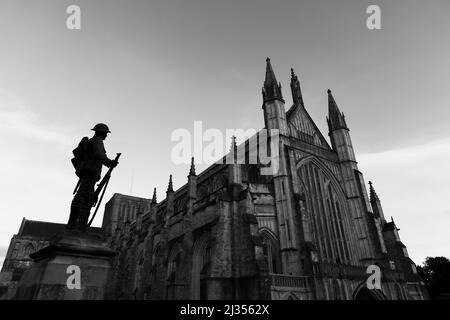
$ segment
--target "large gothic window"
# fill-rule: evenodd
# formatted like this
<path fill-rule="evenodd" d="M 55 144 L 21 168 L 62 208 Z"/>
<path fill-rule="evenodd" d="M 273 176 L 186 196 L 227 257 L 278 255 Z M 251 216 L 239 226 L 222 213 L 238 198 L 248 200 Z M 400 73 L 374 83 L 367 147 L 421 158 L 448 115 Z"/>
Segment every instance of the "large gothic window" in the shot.
<path fill-rule="evenodd" d="M 153 288 L 158 285 L 156 283 L 158 279 L 157 277 L 158 273 L 158 265 L 159 261 L 158 261 L 161 250 L 160 249 L 161 247 L 159 243 L 155 246 L 153 253 L 151 262 L 152 264 L 150 272 L 150 282 L 148 290 L 148 293 L 151 294 L 152 286 Z"/>
<path fill-rule="evenodd" d="M 136 292 L 138 291 L 141 284 L 141 276 L 143 267 L 144 259 L 143 254 L 143 250 L 140 250 L 138 254 L 137 263 L 136 272 L 134 276 L 134 292 Z"/>
<path fill-rule="evenodd" d="M 298 169 L 298 175 L 303 189 L 302 192 L 305 196 L 304 203 L 307 219 L 302 219 L 308 221 L 314 240 L 319 252 L 319 257 L 321 261 L 333 263 L 349 263 L 350 259 L 348 237 L 349 232 L 345 214 L 345 200 L 337 182 L 330 171 L 326 169 L 315 160 L 304 162 Z"/>
<path fill-rule="evenodd" d="M 212 254 L 212 244 L 209 235 L 205 234 L 196 240 L 193 249 L 193 264 L 191 281 L 191 287 L 192 299 L 197 300 L 202 299 L 207 299 L 207 284 L 208 272 L 210 267 Z"/>
<path fill-rule="evenodd" d="M 208 244 L 203 253 L 203 266 L 200 273 L 200 299 L 205 301 L 208 297 L 208 273 L 210 268 L 211 262 L 212 251 L 210 242 Z"/>
<path fill-rule="evenodd" d="M 179 273 L 180 264 L 181 256 L 179 251 L 175 256 L 171 258 L 169 262 L 167 272 L 168 270 L 167 283 L 167 297 L 168 299 L 172 299 L 176 298 L 176 289 L 178 284 L 177 281 L 177 276 Z"/>

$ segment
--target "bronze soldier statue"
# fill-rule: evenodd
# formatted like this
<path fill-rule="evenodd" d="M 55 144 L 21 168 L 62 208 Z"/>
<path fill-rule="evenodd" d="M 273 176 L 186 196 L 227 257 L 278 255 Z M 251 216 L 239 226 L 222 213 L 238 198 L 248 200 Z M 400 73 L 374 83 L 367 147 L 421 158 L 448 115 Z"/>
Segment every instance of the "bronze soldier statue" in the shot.
<path fill-rule="evenodd" d="M 85 231 L 87 226 L 91 208 L 97 201 L 95 191 L 95 184 L 101 177 L 102 166 L 104 165 L 110 168 L 114 168 L 118 164 L 118 160 L 112 160 L 107 157 L 103 142 L 110 131 L 107 125 L 99 122 L 92 130 L 96 132 L 93 137 L 89 139 L 86 137 L 82 139 L 79 145 L 74 151 L 75 158 L 72 161 L 75 167 L 76 173 L 79 178 L 78 188 L 71 204 L 71 210 L 69 220 L 67 225 L 67 229 L 73 229 L 81 231 Z"/>

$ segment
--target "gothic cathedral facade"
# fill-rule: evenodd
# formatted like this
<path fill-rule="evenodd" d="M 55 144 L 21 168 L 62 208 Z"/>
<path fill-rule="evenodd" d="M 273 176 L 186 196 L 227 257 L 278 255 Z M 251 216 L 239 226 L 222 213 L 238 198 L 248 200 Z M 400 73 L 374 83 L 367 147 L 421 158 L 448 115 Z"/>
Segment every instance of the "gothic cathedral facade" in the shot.
<path fill-rule="evenodd" d="M 286 111 L 280 83 L 276 79 L 270 60 L 267 60 L 262 107 L 266 129 L 279 131 L 277 143 L 279 168 L 273 175 L 261 175 L 261 165 L 234 162 L 225 164 L 214 164 L 197 176 L 193 162 L 186 184 L 174 192 L 171 176 L 165 199 L 158 203 L 155 189 L 152 199 L 142 202 L 134 215 L 126 215 L 126 206 L 114 205 L 114 196 L 106 210 L 103 227 L 118 255 L 114 258 L 108 297 L 114 299 L 327 299 L 425 299 L 427 294 L 422 281 L 400 238 L 394 221 L 385 220 L 380 200 L 370 182 L 368 193 L 362 174 L 359 170 L 346 120 L 328 89 L 328 122 L 330 145 L 310 117 L 304 105 L 299 81 L 293 70 L 291 76 L 292 107 Z M 381 287 L 367 288 L 368 266 L 374 266 L 381 271 Z"/>

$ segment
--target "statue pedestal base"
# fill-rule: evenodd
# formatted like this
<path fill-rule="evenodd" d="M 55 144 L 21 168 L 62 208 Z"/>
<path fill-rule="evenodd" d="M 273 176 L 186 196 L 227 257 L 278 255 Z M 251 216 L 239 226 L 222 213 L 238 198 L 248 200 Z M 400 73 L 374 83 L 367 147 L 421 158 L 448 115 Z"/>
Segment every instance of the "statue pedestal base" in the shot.
<path fill-rule="evenodd" d="M 67 230 L 55 235 L 48 246 L 32 254 L 34 265 L 29 269 L 25 271 L 20 280 L 15 299 L 40 300 L 96 300 L 104 298 L 109 272 L 111 268 L 111 258 L 115 255 L 114 251 L 108 248 L 108 244 L 97 235 L 76 231 Z"/>

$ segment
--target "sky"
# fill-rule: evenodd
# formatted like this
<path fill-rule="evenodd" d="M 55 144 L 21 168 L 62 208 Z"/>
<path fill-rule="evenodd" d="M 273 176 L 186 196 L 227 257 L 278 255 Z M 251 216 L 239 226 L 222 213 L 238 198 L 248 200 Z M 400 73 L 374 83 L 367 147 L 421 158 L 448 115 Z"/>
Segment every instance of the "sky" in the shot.
<path fill-rule="evenodd" d="M 139 1 L 96 0 L 46 1 L 0 0 L 0 196 L 0 265 L 13 234 L 17 233 L 23 217 L 28 219 L 66 223 L 76 179 L 70 162 L 71 152 L 82 137 L 93 133 L 89 129 L 98 122 L 107 123 L 112 132 L 104 143 L 109 156 L 122 151 L 121 163 L 115 170 L 105 196 L 107 201 L 115 192 L 148 198 L 156 186 L 159 200 L 164 198 L 169 174 L 173 174 L 174 188 L 182 186 L 187 181 L 188 165 L 173 164 L 171 152 L 176 144 L 170 135 L 181 127 L 193 132 L 194 121 L 201 121 L 204 129 L 263 128 L 261 89 L 265 73 L 265 59 L 270 56 L 277 78 L 282 84 L 287 109 L 292 103 L 289 86 L 290 68 L 294 68 L 300 80 L 306 108 L 326 138 L 327 88 L 331 89 L 337 103 L 346 116 L 358 163 L 366 181 L 372 181 L 381 200 L 386 217 L 393 216 L 412 259 L 420 265 L 427 256 L 450 256 L 450 208 L 447 202 L 450 192 L 448 180 L 450 173 L 450 2 L 446 0 L 370 0 L 316 0 L 312 1 L 262 0 L 165 0 Z M 66 27 L 67 7 L 73 3 L 81 7 L 81 30 L 70 30 Z M 368 30 L 366 23 L 368 6 L 374 4 L 381 8 L 381 30 Z M 206 168 L 207 163 L 197 164 L 197 173 Z M 93 225 L 101 225 L 100 216 Z"/>

